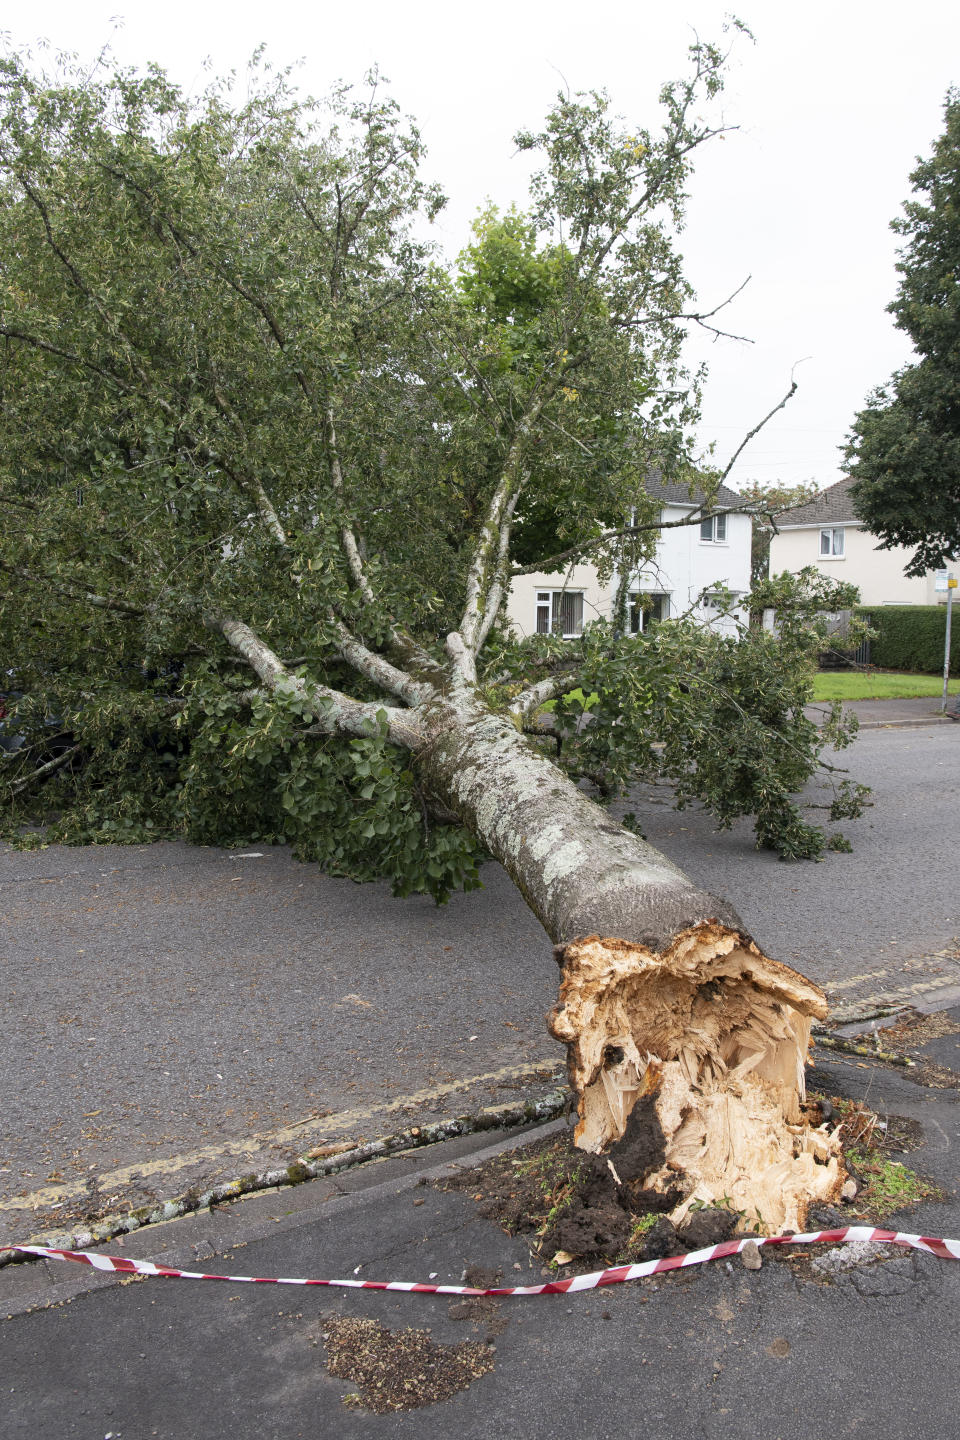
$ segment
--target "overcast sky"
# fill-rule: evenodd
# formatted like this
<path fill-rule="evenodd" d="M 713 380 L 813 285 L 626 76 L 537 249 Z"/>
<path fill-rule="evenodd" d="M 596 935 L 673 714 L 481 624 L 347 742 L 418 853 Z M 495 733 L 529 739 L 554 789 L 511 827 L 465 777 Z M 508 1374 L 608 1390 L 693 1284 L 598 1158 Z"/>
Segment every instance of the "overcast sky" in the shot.
<path fill-rule="evenodd" d="M 791 5 L 779 0 L 744 0 L 737 12 L 756 34 L 756 45 L 737 39 L 719 114 L 738 130 L 700 152 L 681 249 L 703 308 L 752 279 L 723 322 L 753 343 L 697 341 L 695 354 L 711 367 L 699 437 L 724 464 L 744 434 L 782 396 L 797 361 L 798 394 L 745 451 L 731 479 L 831 483 L 843 474 L 838 448 L 869 391 L 909 358 L 910 350 L 884 310 L 894 293 L 897 238 L 888 227 L 909 192 L 909 173 L 942 129 L 944 93 L 960 81 L 960 6 L 947 0 L 831 0 Z M 524 202 L 527 168 L 510 141 L 517 129 L 538 125 L 559 87 L 608 90 L 619 113 L 634 124 L 655 125 L 660 82 L 683 73 L 692 32 L 719 41 L 727 6 L 705 0 L 614 3 L 610 0 L 491 0 L 468 6 L 433 0 L 360 0 L 359 4 L 200 0 L 32 0 L 31 6 L 0 0 L 0 27 L 15 48 L 43 38 L 91 58 L 107 40 L 124 63 L 159 62 L 186 87 L 202 89 L 208 61 L 216 72 L 242 67 L 261 41 L 275 63 L 299 62 L 303 89 L 319 95 L 338 79 L 357 81 L 377 62 L 404 108 L 417 117 L 428 146 L 427 172 L 451 196 L 438 233 L 451 256 L 461 249 L 477 209 L 487 198 L 502 206 Z"/>

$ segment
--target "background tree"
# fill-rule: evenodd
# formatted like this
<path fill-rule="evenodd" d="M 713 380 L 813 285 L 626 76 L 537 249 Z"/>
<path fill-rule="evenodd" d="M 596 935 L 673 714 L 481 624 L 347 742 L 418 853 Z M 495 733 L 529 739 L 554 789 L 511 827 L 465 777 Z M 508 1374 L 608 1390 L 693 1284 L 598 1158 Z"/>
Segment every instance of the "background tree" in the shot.
<path fill-rule="evenodd" d="M 761 585 L 769 577 L 769 557 L 771 540 L 776 531 L 777 518 L 792 509 L 808 503 L 820 492 L 814 482 L 800 482 L 794 485 L 787 485 L 780 482 L 767 483 L 757 480 L 738 483 L 737 490 L 744 500 L 752 502 L 751 582 L 754 586 Z"/>
<path fill-rule="evenodd" d="M 921 162 L 910 177 L 916 198 L 906 203 L 903 216 L 893 221 L 893 229 L 907 238 L 897 266 L 901 276 L 897 296 L 889 307 L 898 327 L 908 334 L 920 359 L 902 369 L 870 397 L 867 407 L 855 420 L 847 450 L 849 472 L 858 481 L 852 490 L 856 511 L 887 548 L 896 545 L 918 547 L 905 572 L 918 576 L 960 554 L 960 125 L 960 94 L 950 91 L 945 106 L 945 127 L 929 159 Z"/>
<path fill-rule="evenodd" d="M 831 1194 L 840 1174 L 832 1143 L 802 1124 L 802 1064 L 811 1018 L 826 1011 L 820 990 L 757 951 L 734 914 L 590 800 L 576 781 L 597 776 L 611 796 L 641 773 L 667 773 L 722 820 L 755 813 L 759 838 L 787 855 L 817 854 L 824 841 L 790 797 L 815 768 L 822 739 L 803 715 L 809 648 L 800 631 L 725 639 L 681 620 L 638 642 L 599 622 L 572 644 L 546 635 L 518 643 L 502 617 L 512 575 L 589 557 L 611 576 L 653 552 L 658 524 L 641 490 L 648 469 L 698 482 L 687 438 L 699 391 L 680 360 L 691 295 L 672 244 L 693 152 L 718 131 L 699 115 L 721 84 L 721 53 L 697 43 L 689 77 L 663 88 L 663 129 L 623 129 L 600 96 L 561 97 L 540 133 L 518 137 L 541 161 L 528 216 L 484 217 L 458 269 L 445 270 L 420 237 L 442 199 L 418 178 L 419 136 L 374 81 L 363 98 L 341 90 L 321 109 L 299 101 L 281 77 L 259 68 L 241 105 L 220 85 L 192 104 L 161 73 L 36 77 L 14 56 L 0 68 L 0 334 L 3 350 L 0 474 L 8 524 L 0 538 L 0 633 L 22 694 L 15 719 L 31 739 L 8 770 L 8 827 L 21 826 L 37 793 L 63 813 L 47 836 L 101 840 L 176 833 L 201 842 L 285 841 L 335 874 L 388 877 L 399 894 L 474 885 L 483 854 L 501 860 L 556 944 L 565 975 L 552 1032 L 567 1043 L 586 1147 L 615 1145 L 634 1114 L 657 1134 L 641 1179 L 672 1202 L 748 1194 L 772 1223 L 796 1223 L 810 1194 Z M 524 735 L 552 698 L 561 745 Z M 590 727 L 571 724 L 577 687 L 599 696 Z M 61 756 L 37 753 L 53 721 L 73 739 Z"/>

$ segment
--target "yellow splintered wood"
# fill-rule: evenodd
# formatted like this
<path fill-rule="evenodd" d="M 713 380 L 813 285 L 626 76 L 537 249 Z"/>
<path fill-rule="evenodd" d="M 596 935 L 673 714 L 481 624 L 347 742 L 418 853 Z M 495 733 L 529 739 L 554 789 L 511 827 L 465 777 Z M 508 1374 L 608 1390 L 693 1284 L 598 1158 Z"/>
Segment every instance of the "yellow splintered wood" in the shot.
<path fill-rule="evenodd" d="M 577 1145 L 600 1154 L 621 1140 L 637 1101 L 650 1095 L 663 1140 L 658 1166 L 641 1179 L 644 1187 L 664 1192 L 680 1188 L 684 1197 L 672 1214 L 681 1220 L 694 1202 L 725 1203 L 745 1212 L 749 1223 L 768 1232 L 802 1227 L 810 1201 L 837 1199 L 844 1177 L 838 1139 L 823 1126 L 814 1128 L 804 1118 L 805 1070 L 811 1023 L 828 1013 L 824 992 L 796 971 L 767 957 L 741 934 L 710 922 L 681 933 L 662 954 L 616 938 L 586 937 L 565 946 L 560 996 L 549 1021 L 553 1036 L 567 1044 L 570 1079 L 578 1098 Z"/>

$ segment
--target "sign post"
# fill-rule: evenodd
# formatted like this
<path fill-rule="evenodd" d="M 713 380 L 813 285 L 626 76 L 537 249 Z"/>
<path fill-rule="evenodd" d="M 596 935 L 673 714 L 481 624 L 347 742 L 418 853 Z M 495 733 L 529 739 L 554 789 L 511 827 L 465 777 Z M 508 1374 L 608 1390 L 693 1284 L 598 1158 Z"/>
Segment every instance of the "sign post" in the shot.
<path fill-rule="evenodd" d="M 943 674 L 943 689 L 941 709 L 942 714 L 946 713 L 947 705 L 950 662 L 953 596 L 959 582 L 951 571 L 947 576 L 946 586 L 947 594 L 947 604 L 945 634 L 945 648 Z"/>

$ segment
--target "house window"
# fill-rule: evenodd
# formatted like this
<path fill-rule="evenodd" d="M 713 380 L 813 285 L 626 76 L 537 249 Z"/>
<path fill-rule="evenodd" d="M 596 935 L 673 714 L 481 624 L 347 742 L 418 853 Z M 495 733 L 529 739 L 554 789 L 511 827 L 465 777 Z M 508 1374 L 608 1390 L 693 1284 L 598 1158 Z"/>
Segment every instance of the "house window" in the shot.
<path fill-rule="evenodd" d="M 844 557 L 844 528 L 828 528 L 820 530 L 820 558 L 833 558 Z"/>
<path fill-rule="evenodd" d="M 701 542 L 720 544 L 726 543 L 726 514 L 716 514 L 704 518 L 700 525 L 700 536 Z"/>
<path fill-rule="evenodd" d="M 538 591 L 536 605 L 536 633 L 558 635 L 564 638 L 573 638 L 583 633 L 583 592 L 565 591 Z"/>
<path fill-rule="evenodd" d="M 629 632 L 634 635 L 642 633 L 669 616 L 669 595 L 663 593 L 631 592 L 629 598 Z"/>
<path fill-rule="evenodd" d="M 725 590 L 703 592 L 700 598 L 701 608 L 706 611 L 722 611 L 736 618 L 740 600 L 740 592 Z"/>

